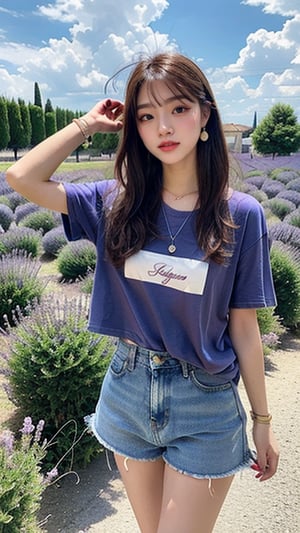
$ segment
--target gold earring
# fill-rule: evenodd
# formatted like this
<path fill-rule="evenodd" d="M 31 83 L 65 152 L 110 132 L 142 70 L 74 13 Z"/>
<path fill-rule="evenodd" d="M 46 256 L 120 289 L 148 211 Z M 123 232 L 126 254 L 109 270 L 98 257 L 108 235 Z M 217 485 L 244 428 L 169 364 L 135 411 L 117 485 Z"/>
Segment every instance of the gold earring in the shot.
<path fill-rule="evenodd" d="M 203 127 L 200 134 L 200 139 L 202 142 L 206 142 L 208 140 L 209 136 L 208 132 L 207 132 L 205 127 Z"/>

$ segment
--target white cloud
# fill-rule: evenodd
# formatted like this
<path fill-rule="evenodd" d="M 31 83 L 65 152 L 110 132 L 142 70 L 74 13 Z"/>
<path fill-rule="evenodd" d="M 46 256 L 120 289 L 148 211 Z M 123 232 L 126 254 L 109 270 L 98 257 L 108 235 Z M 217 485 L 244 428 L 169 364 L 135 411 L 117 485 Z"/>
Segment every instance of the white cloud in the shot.
<path fill-rule="evenodd" d="M 279 14 L 285 16 L 293 16 L 299 14 L 299 0 L 244 0 L 243 3 L 250 6 L 264 6 L 263 9 L 266 13 L 273 14 Z"/>
<path fill-rule="evenodd" d="M 250 125 L 253 109 L 258 110 L 261 117 L 266 114 L 275 101 L 291 104 L 300 118 L 300 16 L 298 8 L 298 13 L 290 19 L 284 22 L 281 30 L 276 32 L 260 29 L 247 37 L 246 45 L 240 52 L 236 62 L 229 65 L 212 73 L 217 100 L 226 98 L 230 102 L 234 102 L 234 105 L 223 105 L 224 121 L 235 122 L 242 113 Z M 295 4 L 294 0 L 271 1 L 247 0 L 246 4 L 253 5 L 267 4 L 265 9 L 274 12 L 280 8 L 283 14 L 291 13 Z"/>
<path fill-rule="evenodd" d="M 54 105 L 86 110 L 103 96 L 104 83 L 119 70 L 135 61 L 140 55 L 176 47 L 176 42 L 172 41 L 169 35 L 156 32 L 151 29 L 151 23 L 160 17 L 168 6 L 167 0 L 144 0 L 142 4 L 134 0 L 118 0 L 117 6 L 110 0 L 56 0 L 39 8 L 38 15 L 50 20 L 64 22 L 66 26 L 65 36 L 59 39 L 53 38 L 39 48 L 20 43 L 7 42 L 5 32 L 0 32 L 0 79 L 1 94 L 11 97 L 20 97 L 32 101 L 34 81 L 38 81 L 42 89 L 43 99 L 50 98 Z M 237 55 L 235 62 L 220 68 L 206 71 L 213 88 L 224 122 L 252 124 L 254 110 L 262 118 L 274 102 L 279 100 L 292 105 L 300 117 L 300 14 L 297 8 L 298 0 L 244 0 L 247 6 L 259 6 L 269 13 L 279 13 L 283 15 L 281 30 L 271 32 L 262 28 L 248 35 L 245 46 Z M 117 77 L 109 86 L 109 92 L 117 90 L 121 99 L 125 81 L 129 71 L 125 70 L 124 74 Z"/>
<path fill-rule="evenodd" d="M 105 81 L 122 67 L 129 64 L 141 53 L 148 53 L 154 50 L 175 46 L 169 43 L 168 35 L 153 32 L 149 24 L 160 17 L 168 5 L 167 0 L 147 0 L 140 4 L 133 0 L 119 0 L 117 6 L 112 6 L 111 0 L 56 0 L 55 2 L 39 6 L 39 15 L 52 20 L 58 20 L 67 24 L 70 38 L 52 39 L 44 46 L 38 49 L 23 44 L 7 43 L 4 38 L 0 42 L 0 60 L 10 63 L 19 74 L 18 91 L 22 90 L 24 98 L 31 99 L 32 89 L 29 97 L 27 80 L 37 81 L 48 89 L 44 97 L 62 101 L 63 95 L 83 93 L 87 102 L 89 91 L 93 101 L 87 104 L 94 103 L 94 95 L 102 98 Z M 9 93 L 16 79 L 7 72 L 6 82 L 1 88 L 1 92 Z"/>

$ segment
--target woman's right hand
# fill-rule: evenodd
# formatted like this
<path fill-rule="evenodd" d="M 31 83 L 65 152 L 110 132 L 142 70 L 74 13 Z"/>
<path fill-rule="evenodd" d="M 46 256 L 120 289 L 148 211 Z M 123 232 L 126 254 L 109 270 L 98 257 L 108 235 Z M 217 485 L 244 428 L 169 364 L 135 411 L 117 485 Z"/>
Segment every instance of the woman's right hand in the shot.
<path fill-rule="evenodd" d="M 97 132 L 104 132 L 102 133 L 111 132 L 117 132 L 122 128 L 123 124 L 120 118 L 123 112 L 124 106 L 122 102 L 118 100 L 113 100 L 108 98 L 99 102 L 87 113 L 82 117 L 87 123 L 89 127 L 89 133 L 92 135 Z"/>

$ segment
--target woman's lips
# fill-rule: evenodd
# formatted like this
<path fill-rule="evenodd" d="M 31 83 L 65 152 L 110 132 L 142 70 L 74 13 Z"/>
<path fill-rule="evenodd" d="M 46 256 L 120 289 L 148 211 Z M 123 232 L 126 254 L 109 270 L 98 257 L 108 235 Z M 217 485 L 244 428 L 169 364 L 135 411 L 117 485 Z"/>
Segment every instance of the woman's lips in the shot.
<path fill-rule="evenodd" d="M 174 142 L 164 142 L 159 145 L 159 149 L 166 152 L 168 151 L 172 151 L 172 150 L 176 149 L 179 144 L 180 143 Z"/>

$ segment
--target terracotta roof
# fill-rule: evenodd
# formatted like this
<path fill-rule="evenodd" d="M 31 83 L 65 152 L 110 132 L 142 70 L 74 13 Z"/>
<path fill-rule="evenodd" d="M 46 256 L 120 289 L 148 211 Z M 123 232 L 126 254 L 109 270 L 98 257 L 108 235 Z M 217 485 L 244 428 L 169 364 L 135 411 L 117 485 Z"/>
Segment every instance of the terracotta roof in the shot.
<path fill-rule="evenodd" d="M 243 125 L 239 124 L 227 123 L 229 124 L 223 124 L 223 130 L 227 132 L 242 132 L 242 133 L 252 129 L 250 126 Z"/>

